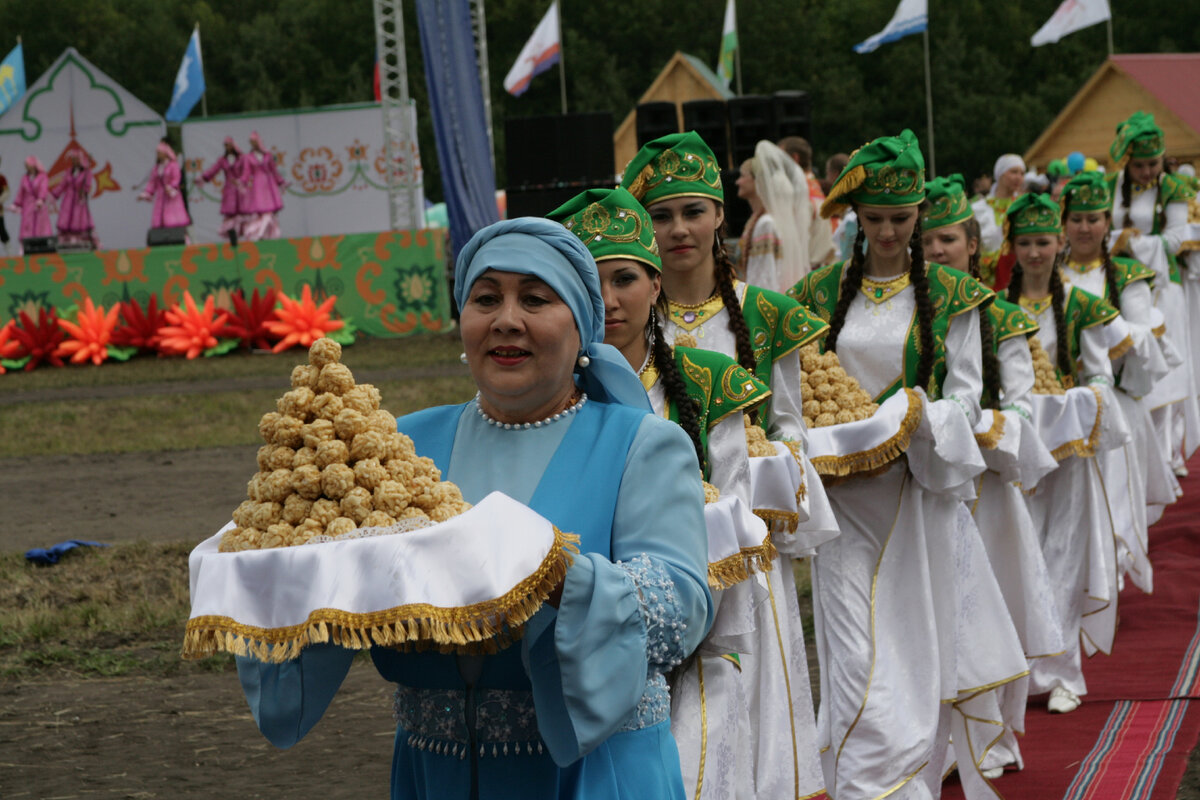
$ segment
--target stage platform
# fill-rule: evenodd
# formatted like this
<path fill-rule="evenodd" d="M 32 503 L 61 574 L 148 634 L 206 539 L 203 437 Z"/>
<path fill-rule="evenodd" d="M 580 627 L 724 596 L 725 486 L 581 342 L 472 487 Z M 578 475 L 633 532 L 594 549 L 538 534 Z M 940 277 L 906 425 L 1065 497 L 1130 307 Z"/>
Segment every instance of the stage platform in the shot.
<path fill-rule="evenodd" d="M 178 303 L 187 289 L 198 302 L 213 294 L 218 307 L 231 308 L 230 294 L 240 288 L 249 296 L 256 288 L 275 288 L 291 296 L 299 296 L 303 284 L 311 285 L 316 300 L 336 294 L 336 310 L 341 317 L 351 321 L 363 335 L 390 337 L 445 330 L 451 326 L 445 257 L 446 237 L 444 229 L 321 236 L 241 243 L 237 246 L 208 244 L 0 258 L 0 325 L 24 310 L 36 316 L 38 306 L 65 308 L 79 304 L 86 297 L 106 308 L 119 301 L 135 299 L 143 304 L 157 294 L 160 306 Z"/>

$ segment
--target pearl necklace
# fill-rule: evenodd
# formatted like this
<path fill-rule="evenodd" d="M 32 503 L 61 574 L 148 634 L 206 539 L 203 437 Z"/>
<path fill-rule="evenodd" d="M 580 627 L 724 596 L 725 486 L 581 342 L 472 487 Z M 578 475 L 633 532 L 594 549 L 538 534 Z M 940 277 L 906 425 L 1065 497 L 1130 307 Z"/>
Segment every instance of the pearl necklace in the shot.
<path fill-rule="evenodd" d="M 580 399 L 576 403 L 557 413 L 540 421 L 520 423 L 503 423 L 487 414 L 482 408 L 479 402 L 480 396 L 478 392 L 474 399 L 478 415 L 491 426 L 502 428 L 506 430 L 525 430 L 544 427 L 574 414 L 582 408 L 588 399 L 586 393 L 581 393 Z"/>

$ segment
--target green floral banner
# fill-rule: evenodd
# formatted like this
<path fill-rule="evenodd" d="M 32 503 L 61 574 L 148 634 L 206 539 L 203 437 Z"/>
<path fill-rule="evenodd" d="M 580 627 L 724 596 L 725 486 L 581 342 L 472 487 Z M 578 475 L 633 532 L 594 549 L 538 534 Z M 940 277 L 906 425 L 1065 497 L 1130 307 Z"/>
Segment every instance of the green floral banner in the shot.
<path fill-rule="evenodd" d="M 446 330 L 451 326 L 446 275 L 444 230 L 428 230 L 323 236 L 216 245 L 169 246 L 65 255 L 52 254 L 0 259 L 0 325 L 25 310 L 34 318 L 39 307 L 65 308 L 80 304 L 85 297 L 107 308 L 116 302 L 134 299 L 146 304 L 152 294 L 158 296 L 160 306 L 179 303 L 186 289 L 199 301 L 212 294 L 219 308 L 231 308 L 230 294 L 240 288 L 248 296 L 256 289 L 274 288 L 294 298 L 307 283 L 317 302 L 335 294 L 338 317 L 349 320 L 364 334 L 386 338 Z"/>

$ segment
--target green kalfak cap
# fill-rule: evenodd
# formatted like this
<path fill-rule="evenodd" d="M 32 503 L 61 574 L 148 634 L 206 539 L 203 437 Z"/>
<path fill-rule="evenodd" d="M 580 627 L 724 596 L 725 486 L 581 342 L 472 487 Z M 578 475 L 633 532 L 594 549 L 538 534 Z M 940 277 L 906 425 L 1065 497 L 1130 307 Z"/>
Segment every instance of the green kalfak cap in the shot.
<path fill-rule="evenodd" d="M 826 218 L 844 213 L 852 202 L 867 205 L 899 207 L 917 205 L 925 199 L 925 163 L 916 137 L 911 130 L 905 129 L 897 137 L 881 137 L 856 150 L 832 187 L 821 208 L 821 215 Z"/>
<path fill-rule="evenodd" d="M 577 195 L 546 216 L 550 219 L 559 222 L 579 237 L 597 262 L 608 259 L 629 259 L 649 265 L 658 273 L 662 268 L 651 219 L 643 207 L 626 189 L 618 187 L 614 189 L 591 189 Z"/>
<path fill-rule="evenodd" d="M 1021 235 L 1040 233 L 1061 234 L 1060 206 L 1047 195 L 1031 192 L 1018 197 L 1010 206 L 1004 222 L 1005 240 Z"/>
<path fill-rule="evenodd" d="M 1109 152 L 1118 169 L 1123 169 L 1131 158 L 1154 158 L 1162 155 L 1165 151 L 1164 133 L 1156 123 L 1153 115 L 1139 110 L 1117 126 L 1116 137 L 1110 147 Z"/>
<path fill-rule="evenodd" d="M 922 230 L 928 231 L 960 223 L 972 217 L 973 213 L 965 192 L 965 180 L 961 174 L 954 174 L 947 177 L 942 177 L 931 180 L 926 184 L 926 197 L 931 205 L 922 218 Z"/>
<path fill-rule="evenodd" d="M 1106 178 L 1102 173 L 1094 171 L 1076 173 L 1065 185 L 1061 195 L 1061 202 L 1067 212 L 1087 212 L 1108 210 L 1112 203 L 1112 198 Z"/>
<path fill-rule="evenodd" d="M 710 148 L 695 131 L 670 134 L 646 143 L 628 164 L 623 175 L 622 186 L 645 207 L 664 200 L 686 196 L 708 197 L 724 204 L 724 198 L 719 163 Z"/>

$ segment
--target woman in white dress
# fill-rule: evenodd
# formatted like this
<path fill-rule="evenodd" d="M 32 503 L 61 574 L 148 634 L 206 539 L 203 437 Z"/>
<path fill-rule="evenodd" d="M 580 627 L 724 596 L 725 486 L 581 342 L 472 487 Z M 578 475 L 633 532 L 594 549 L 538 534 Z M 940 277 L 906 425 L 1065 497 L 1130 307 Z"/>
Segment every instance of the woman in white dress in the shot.
<path fill-rule="evenodd" d="M 737 186 L 737 195 L 749 203 L 752 213 L 740 239 L 739 272 L 745 275 L 747 283 L 783 293 L 809 273 L 809 222 L 812 217 L 812 208 L 807 190 L 807 182 L 799 166 L 772 142 L 760 141 L 755 148 L 755 156 L 742 164 Z"/>

